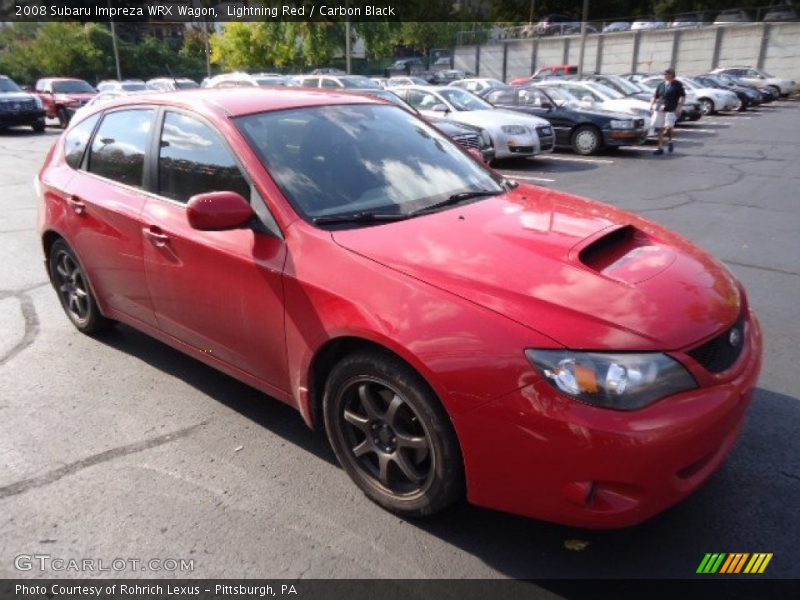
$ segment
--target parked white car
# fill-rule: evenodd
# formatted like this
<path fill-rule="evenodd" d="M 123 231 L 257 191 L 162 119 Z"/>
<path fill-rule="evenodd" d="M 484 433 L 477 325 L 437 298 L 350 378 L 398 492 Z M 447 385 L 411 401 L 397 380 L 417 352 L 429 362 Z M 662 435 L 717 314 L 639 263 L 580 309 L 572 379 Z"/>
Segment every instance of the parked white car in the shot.
<path fill-rule="evenodd" d="M 726 111 L 737 110 L 741 107 L 741 102 L 736 94 L 731 91 L 715 88 L 711 88 L 703 86 L 690 78 L 684 77 L 679 77 L 678 80 L 682 82 L 687 94 L 687 101 L 699 103 L 704 115 L 712 115 L 719 111 Z M 663 80 L 663 76 L 654 76 L 642 80 L 638 83 L 654 91 Z"/>
<path fill-rule="evenodd" d="M 112 80 L 105 80 L 100 82 L 96 87 L 98 92 L 110 92 L 114 91 L 133 92 L 145 91 L 148 89 L 144 81 L 139 79 L 129 79 L 124 81 Z"/>
<path fill-rule="evenodd" d="M 468 78 L 451 82 L 448 86 L 457 87 L 475 93 L 479 93 L 491 88 L 500 87 L 504 87 L 506 84 L 497 79 L 487 78 Z"/>
<path fill-rule="evenodd" d="M 753 67 L 745 66 L 731 67 L 719 68 L 711 71 L 711 75 L 720 73 L 736 77 L 744 83 L 759 88 L 769 88 L 783 96 L 789 95 L 797 91 L 797 83 L 793 80 L 789 80 L 776 77 L 762 70 Z"/>
<path fill-rule="evenodd" d="M 253 74 L 241 72 L 234 72 L 219 75 L 211 78 L 205 81 L 203 87 L 215 88 L 220 87 L 260 87 L 283 86 L 287 85 L 288 78 L 280 74 L 268 73 L 257 73 Z"/>
<path fill-rule="evenodd" d="M 458 122 L 479 127 L 488 133 L 491 138 L 495 151 L 495 159 L 530 156 L 553 151 L 555 143 L 554 132 L 549 122 L 539 117 L 495 108 L 491 104 L 469 92 L 456 87 L 444 86 L 405 86 L 391 90 L 427 117 L 442 117 Z"/>
<path fill-rule="evenodd" d="M 386 87 L 388 88 L 392 88 L 400 86 L 412 86 L 429 85 L 429 82 L 420 77 L 412 76 L 392 76 L 387 80 Z"/>
<path fill-rule="evenodd" d="M 352 89 L 371 89 L 369 88 L 381 89 L 380 85 L 369 78 L 358 75 L 315 75 L 300 75 L 293 78 L 298 85 L 302 87 L 333 89 L 351 88 Z"/>
<path fill-rule="evenodd" d="M 146 82 L 146 86 L 150 89 L 160 91 L 176 91 L 190 89 L 194 89 L 200 87 L 194 80 L 187 78 L 173 78 L 166 77 L 150 79 Z"/>

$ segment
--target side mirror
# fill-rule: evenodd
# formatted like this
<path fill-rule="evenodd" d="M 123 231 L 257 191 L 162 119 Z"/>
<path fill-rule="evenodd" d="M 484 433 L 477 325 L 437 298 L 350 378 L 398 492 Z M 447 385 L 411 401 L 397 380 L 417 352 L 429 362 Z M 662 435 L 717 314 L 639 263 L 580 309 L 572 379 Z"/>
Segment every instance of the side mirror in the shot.
<path fill-rule="evenodd" d="M 540 107 L 544 109 L 550 110 L 554 107 L 553 106 L 550 102 L 542 102 L 540 105 Z"/>
<path fill-rule="evenodd" d="M 222 191 L 199 194 L 191 197 L 187 205 L 187 218 L 191 227 L 200 230 L 229 230 L 238 228 L 244 225 L 255 215 L 251 206 L 240 194 L 230 191 Z"/>
<path fill-rule="evenodd" d="M 432 111 L 444 113 L 448 113 L 449 111 L 448 107 L 444 104 L 435 104 L 431 109 Z"/>

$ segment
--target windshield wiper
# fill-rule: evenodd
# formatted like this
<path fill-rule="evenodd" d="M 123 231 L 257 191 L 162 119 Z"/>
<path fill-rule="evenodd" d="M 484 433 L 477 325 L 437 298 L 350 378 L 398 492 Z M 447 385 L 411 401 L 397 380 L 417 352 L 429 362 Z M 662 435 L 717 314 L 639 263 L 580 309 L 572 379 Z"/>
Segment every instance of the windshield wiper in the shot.
<path fill-rule="evenodd" d="M 334 215 L 322 216 L 312 218 L 312 222 L 317 225 L 348 223 L 361 223 L 384 222 L 389 222 L 407 219 L 410 216 L 406 214 L 392 213 L 357 212 L 351 213 Z"/>
<path fill-rule="evenodd" d="M 441 208 L 459 203 L 474 198 L 499 195 L 505 192 L 502 190 L 473 190 L 454 194 L 442 201 L 434 204 L 411 212 L 409 216 L 415 216 L 429 213 Z"/>

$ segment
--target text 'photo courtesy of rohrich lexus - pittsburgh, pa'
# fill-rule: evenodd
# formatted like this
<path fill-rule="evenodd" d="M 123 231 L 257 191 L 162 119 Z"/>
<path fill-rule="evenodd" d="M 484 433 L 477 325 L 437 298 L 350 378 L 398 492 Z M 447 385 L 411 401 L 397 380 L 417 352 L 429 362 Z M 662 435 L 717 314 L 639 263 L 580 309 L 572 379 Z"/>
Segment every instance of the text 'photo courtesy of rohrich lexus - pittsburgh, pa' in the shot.
<path fill-rule="evenodd" d="M 310 427 L 323 429 L 341 466 L 369 499 L 405 517 L 429 515 L 460 501 L 543 520 L 591 528 L 616 528 L 640 523 L 690 495 L 723 463 L 739 434 L 761 365 L 762 332 L 742 286 L 720 262 L 679 235 L 651 221 L 600 202 L 506 179 L 423 119 L 378 97 L 307 89 L 222 88 L 124 97 L 80 112 L 51 149 L 35 182 L 40 202 L 39 230 L 47 271 L 67 316 L 78 330 L 91 335 L 118 322 L 127 324 L 296 408 Z"/>

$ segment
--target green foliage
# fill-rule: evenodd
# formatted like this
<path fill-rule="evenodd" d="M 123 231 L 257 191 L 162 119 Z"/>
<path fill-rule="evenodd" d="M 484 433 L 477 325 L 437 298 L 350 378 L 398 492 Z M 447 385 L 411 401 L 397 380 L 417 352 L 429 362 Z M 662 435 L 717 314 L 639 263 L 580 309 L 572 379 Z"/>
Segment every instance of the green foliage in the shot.
<path fill-rule="evenodd" d="M 422 52 L 426 53 L 433 48 L 443 48 L 452 47 L 455 43 L 458 32 L 464 28 L 464 23 L 458 22 L 403 22 L 396 38 L 398 43 Z"/>
<path fill-rule="evenodd" d="M 40 77 L 53 76 L 72 76 L 94 82 L 104 79 L 117 78 L 110 29 L 101 23 L 47 22 L 43 23 L 19 23 L 10 25 L 0 30 L 0 73 L 6 74 L 21 83 L 32 83 Z M 151 36 L 145 37 L 136 43 L 118 39 L 122 74 L 126 78 L 148 78 L 172 73 L 195 78 L 202 77 L 205 69 L 203 36 L 199 33 L 200 39 L 192 38 L 192 43 L 187 52 L 182 51 L 180 40 L 161 41 Z"/>

